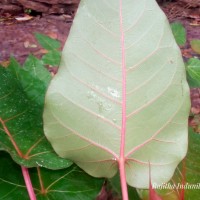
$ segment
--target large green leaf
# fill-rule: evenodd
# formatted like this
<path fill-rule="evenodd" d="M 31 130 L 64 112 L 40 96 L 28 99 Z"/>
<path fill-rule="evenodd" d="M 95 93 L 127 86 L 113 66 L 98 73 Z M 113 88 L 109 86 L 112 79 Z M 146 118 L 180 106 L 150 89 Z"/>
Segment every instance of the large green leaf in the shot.
<path fill-rule="evenodd" d="M 95 0 L 82 0 L 65 46 L 61 63 L 58 73 L 52 81 L 46 95 L 46 104 L 44 112 L 44 123 L 45 133 L 55 150 L 60 156 L 71 159 L 89 174 L 98 177 L 112 177 L 118 172 L 118 164 L 125 164 L 127 183 L 134 187 L 149 188 L 149 162 L 151 166 L 152 183 L 162 183 L 168 181 L 172 176 L 177 165 L 185 155 L 187 150 L 187 121 L 189 109 L 189 90 L 186 82 L 184 65 L 180 51 L 174 39 L 169 25 L 166 18 L 154 0 L 113 0 L 109 1 Z"/>
<path fill-rule="evenodd" d="M 43 132 L 43 128 L 42 117 L 43 107 L 38 107 L 39 105 L 30 100 L 29 95 L 24 91 L 20 81 L 10 72 L 12 70 L 0 67 L 0 149 L 9 152 L 12 156 L 14 160 L 20 164 L 29 167 L 38 166 L 43 166 L 48 168 L 57 169 L 67 167 L 73 164 L 69 161 L 58 157 L 45 137 Z M 44 92 L 39 94 L 44 97 Z"/>
<path fill-rule="evenodd" d="M 29 170 L 35 192 L 38 200 L 81 200 L 90 200 L 94 199 L 99 193 L 103 183 L 103 179 L 96 179 L 91 177 L 81 170 L 76 166 L 72 166 L 66 169 L 53 171 L 42 168 L 34 168 Z M 14 163 L 10 157 L 6 153 L 0 152 L 0 200 L 29 200 L 28 194 L 26 188 L 21 171 L 21 167 Z"/>

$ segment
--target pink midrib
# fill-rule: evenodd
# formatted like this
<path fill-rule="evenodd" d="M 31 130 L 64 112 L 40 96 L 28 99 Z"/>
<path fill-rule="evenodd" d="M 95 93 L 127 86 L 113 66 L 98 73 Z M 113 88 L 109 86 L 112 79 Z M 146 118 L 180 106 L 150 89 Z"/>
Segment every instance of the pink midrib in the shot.
<path fill-rule="evenodd" d="M 123 28 L 122 6 L 122 0 L 118 0 L 120 1 L 120 8 L 119 6 L 120 12 L 120 25 L 121 43 L 122 69 L 122 119 L 121 136 L 120 151 L 119 166 L 120 178 L 122 194 L 123 200 L 128 200 L 128 196 L 126 179 L 125 164 L 126 160 L 125 159 L 125 145 L 126 127 L 126 70 L 125 51 L 125 40 Z"/>
<path fill-rule="evenodd" d="M 126 127 L 126 71 L 125 54 L 125 43 L 123 27 L 122 9 L 122 0 L 120 0 L 120 26 L 121 40 L 121 44 L 122 62 L 122 120 L 121 135 L 120 152 L 120 160 L 123 159 L 124 161 L 124 155 L 125 155 L 124 151 L 125 147 L 125 143 Z"/>

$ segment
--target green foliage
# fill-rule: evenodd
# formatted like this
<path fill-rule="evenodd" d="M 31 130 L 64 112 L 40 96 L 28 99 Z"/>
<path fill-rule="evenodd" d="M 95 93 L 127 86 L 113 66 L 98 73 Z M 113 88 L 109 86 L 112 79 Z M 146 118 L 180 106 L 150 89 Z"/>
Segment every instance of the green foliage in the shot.
<path fill-rule="evenodd" d="M 61 54 L 60 52 L 56 50 L 51 50 L 53 51 L 50 51 L 42 57 L 42 60 L 44 64 L 54 66 L 58 66 L 60 63 Z"/>
<path fill-rule="evenodd" d="M 13 58 L 10 59 L 10 63 L 8 67 L 8 71 L 12 72 L 15 77 L 19 82 L 24 91 L 29 99 L 43 108 L 44 102 L 44 96 L 48 85 L 49 85 L 51 78 L 51 76 L 47 69 L 44 67 L 43 62 L 32 55 L 29 55 L 24 64 L 23 67 Z"/>
<path fill-rule="evenodd" d="M 26 9 L 23 11 L 27 14 L 29 14 L 33 11 L 30 9 Z"/>
<path fill-rule="evenodd" d="M 37 33 L 35 33 L 35 37 L 36 37 L 39 43 L 44 49 L 48 50 L 48 53 L 44 55 L 43 56 L 41 60 L 44 64 L 52 66 L 59 66 L 61 57 L 61 54 L 59 50 L 61 46 L 61 43 L 57 40 L 51 38 L 45 35 Z"/>
<path fill-rule="evenodd" d="M 43 101 L 42 105 L 38 106 L 38 100 L 37 96 L 42 96 L 44 102 L 44 94 L 46 90 L 42 85 L 40 80 L 41 76 L 33 76 L 33 85 L 32 82 L 32 70 L 27 71 L 21 68 L 17 68 L 17 65 L 13 66 L 12 64 L 17 62 L 13 59 L 12 60 L 11 65 L 7 68 L 0 67 L 0 143 L 1 149 L 6 151 L 10 153 L 15 161 L 24 166 L 31 167 L 40 165 L 48 168 L 57 169 L 67 167 L 72 164 L 71 162 L 60 158 L 55 154 L 52 148 L 44 136 L 43 129 L 42 119 L 43 107 Z M 44 78 L 42 83 L 45 84 Z M 48 83 L 49 78 L 46 79 Z"/>
<path fill-rule="evenodd" d="M 177 44 L 182 46 L 185 45 L 186 41 L 186 31 L 184 27 L 181 23 L 177 22 L 173 23 L 171 23 L 171 28 L 174 36 L 177 43 Z"/>
<path fill-rule="evenodd" d="M 190 88 L 200 87 L 200 60 L 197 58 L 191 58 L 185 63 L 187 74 L 187 78 Z M 177 22 L 171 24 L 171 28 L 175 38 L 178 45 L 185 45 L 186 41 L 186 31 L 184 27 L 181 23 Z M 199 54 L 200 54 L 200 40 L 196 39 L 197 40 L 191 40 L 190 43 L 191 47 L 193 50 L 195 52 Z"/>
<path fill-rule="evenodd" d="M 198 188 L 189 188 L 185 190 L 185 199 L 191 199 L 200 200 L 199 192 L 200 190 L 200 182 L 199 184 L 200 176 L 200 135 L 199 133 L 195 133 L 192 129 L 189 129 L 189 146 L 187 155 L 185 161 L 186 159 L 185 168 L 186 174 L 186 178 L 185 182 L 187 183 L 192 187 L 198 186 Z"/>
<path fill-rule="evenodd" d="M 37 200 L 80 200 L 90 200 L 95 199 L 101 188 L 104 180 L 100 179 L 93 178 L 88 175 L 76 166 L 74 165 L 66 169 L 58 170 L 50 170 L 43 168 L 39 167 L 30 169 L 30 175 L 35 193 L 37 197 Z M 4 152 L 0 152 L 0 163 L 1 161 L 0 170 L 0 195 L 1 193 L 0 200 L 27 200 L 29 199 L 25 184 L 22 175 L 20 166 L 14 163 L 12 159 Z"/>
<path fill-rule="evenodd" d="M 196 58 L 191 58 L 191 60 L 190 58 L 186 64 L 186 66 L 187 76 L 188 82 L 191 88 L 200 87 L 200 60 Z"/>
<path fill-rule="evenodd" d="M 37 33 L 35 33 L 35 36 L 40 45 L 45 49 L 50 50 L 52 50 L 59 49 L 61 46 L 60 42 L 47 36 L 43 34 Z"/>
<path fill-rule="evenodd" d="M 87 200 L 95 199 L 102 187 L 104 180 L 91 177 L 74 165 L 69 160 L 58 157 L 44 135 L 42 118 L 44 103 L 44 99 L 45 93 L 51 79 L 51 75 L 44 65 L 47 64 L 58 64 L 58 58 L 56 62 L 55 59 L 61 56 L 53 49 L 43 56 L 42 61 L 31 55 L 27 58 L 23 66 L 18 63 L 15 58 L 11 57 L 9 66 L 6 68 L 0 65 L 0 153 L 0 199 L 11 200 L 23 199 L 27 200 L 29 199 L 26 187 L 23 178 L 20 165 L 27 167 L 35 167 L 29 170 L 34 189 L 37 196 L 37 200 L 61 200 L 65 199 L 74 200 L 78 199 Z M 48 61 L 49 57 L 52 53 L 56 53 L 52 61 Z M 55 47 L 51 40 L 48 40 L 50 47 Z M 5 151 L 11 155 L 12 159 L 10 157 Z"/>

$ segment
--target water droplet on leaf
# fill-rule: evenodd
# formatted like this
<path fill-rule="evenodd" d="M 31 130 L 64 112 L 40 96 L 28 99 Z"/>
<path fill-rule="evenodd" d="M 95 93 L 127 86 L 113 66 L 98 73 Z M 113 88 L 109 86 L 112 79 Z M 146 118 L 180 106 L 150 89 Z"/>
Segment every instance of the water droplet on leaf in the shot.
<path fill-rule="evenodd" d="M 109 87 L 108 86 L 107 91 L 111 96 L 116 98 L 120 98 L 120 94 L 119 91 L 116 90 L 116 89 Z"/>

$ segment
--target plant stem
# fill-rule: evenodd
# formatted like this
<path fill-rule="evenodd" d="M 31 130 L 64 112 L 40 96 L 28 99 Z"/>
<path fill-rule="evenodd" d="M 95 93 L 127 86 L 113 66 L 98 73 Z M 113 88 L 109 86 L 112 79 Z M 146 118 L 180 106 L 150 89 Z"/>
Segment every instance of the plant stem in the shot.
<path fill-rule="evenodd" d="M 36 200 L 36 198 L 32 184 L 29 173 L 28 169 L 25 167 L 21 166 L 22 172 L 26 186 L 30 199 L 31 200 Z"/>
<path fill-rule="evenodd" d="M 119 160 L 119 164 L 120 180 L 121 184 L 122 198 L 123 200 L 127 200 L 129 199 L 128 196 L 128 192 L 126 180 L 125 166 L 125 162 L 124 159 L 120 159 L 122 160 Z"/>

